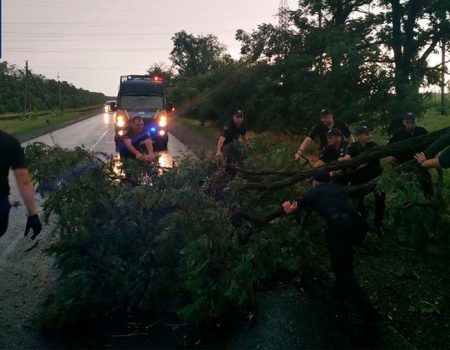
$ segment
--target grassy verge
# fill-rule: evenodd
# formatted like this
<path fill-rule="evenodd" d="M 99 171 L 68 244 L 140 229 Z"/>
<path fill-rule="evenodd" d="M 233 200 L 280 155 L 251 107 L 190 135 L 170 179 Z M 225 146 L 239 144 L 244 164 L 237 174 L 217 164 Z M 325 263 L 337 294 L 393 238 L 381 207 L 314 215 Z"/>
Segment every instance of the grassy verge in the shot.
<path fill-rule="evenodd" d="M 0 129 L 17 137 L 22 141 L 38 136 L 45 133 L 89 117 L 102 112 L 100 107 L 96 108 L 83 108 L 76 110 L 69 110 L 60 112 L 56 112 L 40 115 L 34 115 L 29 119 L 22 119 L 24 118 L 2 120 L 0 116 Z"/>
<path fill-rule="evenodd" d="M 206 137 L 217 138 L 217 136 L 220 131 L 213 123 L 209 122 L 205 122 L 203 126 L 199 120 L 187 118 L 178 118 L 177 120 L 180 124 L 201 135 Z"/>

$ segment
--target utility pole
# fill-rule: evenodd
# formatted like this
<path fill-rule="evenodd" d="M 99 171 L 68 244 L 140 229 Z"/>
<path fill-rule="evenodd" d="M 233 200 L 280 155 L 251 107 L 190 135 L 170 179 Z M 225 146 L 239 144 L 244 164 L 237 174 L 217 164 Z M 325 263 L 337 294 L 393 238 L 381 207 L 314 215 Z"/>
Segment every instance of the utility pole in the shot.
<path fill-rule="evenodd" d="M 445 58 L 445 50 L 446 46 L 445 39 L 442 39 L 442 56 L 441 75 L 441 115 L 445 115 L 446 114 L 445 107 L 445 75 L 446 71 Z"/>
<path fill-rule="evenodd" d="M 27 114 L 29 102 L 28 82 L 28 60 L 24 62 L 26 63 L 25 70 L 25 83 L 24 102 L 24 115 L 26 118 Z"/>
<path fill-rule="evenodd" d="M 59 109 L 61 112 L 61 89 L 60 78 L 59 71 L 57 76 L 58 80 L 58 103 Z"/>

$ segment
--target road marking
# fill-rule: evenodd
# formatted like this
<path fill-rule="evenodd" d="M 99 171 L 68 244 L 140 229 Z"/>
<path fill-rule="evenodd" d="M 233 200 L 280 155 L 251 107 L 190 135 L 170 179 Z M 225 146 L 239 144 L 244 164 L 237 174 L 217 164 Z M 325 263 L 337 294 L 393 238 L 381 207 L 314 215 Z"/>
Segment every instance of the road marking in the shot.
<path fill-rule="evenodd" d="M 110 130 L 109 128 L 108 128 L 97 141 L 94 145 L 90 150 L 93 151 L 94 149 L 100 142 L 104 137 Z"/>

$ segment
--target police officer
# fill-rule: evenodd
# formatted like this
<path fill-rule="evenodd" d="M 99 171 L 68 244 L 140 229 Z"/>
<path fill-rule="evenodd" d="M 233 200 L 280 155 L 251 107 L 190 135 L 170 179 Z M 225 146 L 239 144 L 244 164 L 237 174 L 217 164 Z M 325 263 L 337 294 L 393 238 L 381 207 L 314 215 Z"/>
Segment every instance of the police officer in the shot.
<path fill-rule="evenodd" d="M 42 225 L 37 214 L 34 189 L 26 164 L 24 152 L 18 140 L 12 136 L 4 132 L 0 131 L 0 219 L 0 237 L 6 232 L 8 225 L 9 212 L 11 207 L 9 200 L 10 189 L 8 179 L 9 170 L 12 169 L 20 192 L 23 200 L 28 211 L 28 215 L 25 232 L 25 237 L 32 228 L 33 232 L 31 239 L 35 239 L 37 235 L 41 232 Z"/>
<path fill-rule="evenodd" d="M 282 204 L 283 209 L 286 214 L 290 214 L 301 208 L 311 208 L 326 222 L 325 235 L 332 268 L 336 278 L 336 289 L 344 296 L 351 300 L 362 317 L 368 331 L 368 336 L 377 336 L 387 333 L 388 329 L 373 306 L 368 297 L 359 284 L 355 276 L 353 266 L 353 247 L 361 244 L 367 232 L 368 225 L 366 221 L 356 210 L 347 191 L 341 186 L 330 182 L 330 177 L 327 171 L 323 169 L 318 169 L 314 172 L 312 182 L 313 188 L 305 194 L 303 198 L 298 201 L 291 202 L 287 201 Z"/>
<path fill-rule="evenodd" d="M 350 145 L 343 137 L 342 133 L 338 128 L 334 128 L 329 130 L 326 135 L 328 143 L 323 149 L 319 156 L 319 160 L 314 164 L 314 167 L 320 167 L 328 163 L 335 161 L 341 161 L 350 159 L 348 152 Z M 348 177 L 340 170 L 329 173 L 333 178 L 333 182 L 336 182 L 342 185 L 348 185 Z"/>
<path fill-rule="evenodd" d="M 235 172 L 232 168 L 231 164 L 236 163 L 240 160 L 241 156 L 238 151 L 235 143 L 241 138 L 247 148 L 249 144 L 246 134 L 247 130 L 244 121 L 244 113 L 240 110 L 235 110 L 232 115 L 232 119 L 225 124 L 216 146 L 216 156 L 220 158 L 224 157 L 227 165 L 225 168 L 226 173 L 233 176 L 235 175 Z"/>
<path fill-rule="evenodd" d="M 361 165 L 350 174 L 350 180 L 352 185 L 362 185 L 381 175 L 383 169 L 378 159 L 377 159 Z M 350 145 L 348 151 L 348 155 L 352 158 L 356 157 L 365 151 L 378 145 L 372 141 L 372 135 L 370 129 L 366 126 L 361 126 L 356 131 L 357 141 Z M 382 229 L 382 225 L 385 209 L 385 202 L 386 194 L 375 191 L 374 190 L 375 204 L 374 227 L 381 233 Z M 365 217 L 367 217 L 367 211 L 364 205 L 365 195 L 358 199 L 358 211 Z"/>
<path fill-rule="evenodd" d="M 450 168 L 450 145 L 443 150 L 434 158 L 428 159 L 428 160 L 423 152 L 419 153 L 417 153 L 414 157 L 421 166 L 422 167 L 427 169 L 434 168 Z"/>
<path fill-rule="evenodd" d="M 320 151 L 327 145 L 327 134 L 331 129 L 335 128 L 340 130 L 342 134 L 345 138 L 347 142 L 352 143 L 354 140 L 349 128 L 345 123 L 339 121 L 335 121 L 332 111 L 326 108 L 321 110 L 320 115 L 320 122 L 313 127 L 312 128 L 300 146 L 298 151 L 295 155 L 295 159 L 299 160 L 305 152 L 308 147 L 315 138 L 319 136 L 320 144 Z"/>
<path fill-rule="evenodd" d="M 427 134 L 429 132 L 424 128 L 416 125 L 416 116 L 412 113 L 406 113 L 402 118 L 402 127 L 395 129 L 391 137 L 388 142 L 389 144 L 401 141 L 406 140 L 419 136 Z M 433 190 L 430 173 L 422 167 L 418 174 L 418 178 L 422 186 L 425 195 L 433 195 Z M 414 158 L 414 152 L 404 152 L 402 153 L 398 153 L 393 156 L 387 158 L 390 163 L 399 165 Z"/>
<path fill-rule="evenodd" d="M 130 120 L 129 125 L 124 134 L 121 138 L 121 142 L 119 146 L 119 151 L 121 158 L 142 159 L 142 160 L 151 161 L 154 159 L 154 155 L 152 142 L 151 138 L 149 134 L 144 128 L 144 123 L 143 119 L 139 116 L 135 116 Z"/>

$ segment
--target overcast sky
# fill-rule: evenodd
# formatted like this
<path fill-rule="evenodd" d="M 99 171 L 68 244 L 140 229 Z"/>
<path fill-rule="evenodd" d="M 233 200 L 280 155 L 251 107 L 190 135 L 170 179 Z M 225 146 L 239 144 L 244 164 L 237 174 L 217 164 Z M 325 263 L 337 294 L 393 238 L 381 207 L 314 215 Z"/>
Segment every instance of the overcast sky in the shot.
<path fill-rule="evenodd" d="M 171 38 L 175 32 L 183 30 L 196 35 L 213 33 L 226 45 L 229 53 L 234 57 L 238 57 L 240 46 L 233 38 L 237 29 L 251 30 L 256 28 L 258 24 L 277 21 L 275 16 L 280 0 L 70 0 L 3 0 L 3 48 L 2 59 L 21 67 L 29 60 L 30 68 L 35 72 L 56 79 L 59 71 L 62 80 L 66 80 L 79 87 L 112 95 L 117 94 L 119 75 L 134 74 L 144 74 L 150 64 L 160 62 L 170 65 L 169 54 L 172 48 Z M 297 0 L 289 0 L 292 9 L 296 7 Z"/>

